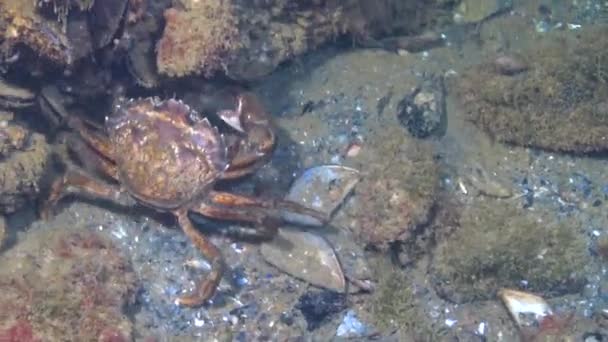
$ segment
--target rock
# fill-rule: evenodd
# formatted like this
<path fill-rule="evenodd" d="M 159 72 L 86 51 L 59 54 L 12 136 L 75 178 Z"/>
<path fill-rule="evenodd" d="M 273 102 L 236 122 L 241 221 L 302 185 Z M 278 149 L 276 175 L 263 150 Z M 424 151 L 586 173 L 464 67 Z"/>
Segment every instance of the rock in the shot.
<path fill-rule="evenodd" d="M 525 280 L 527 290 L 545 296 L 553 296 L 579 292 L 586 283 L 585 267 L 591 263 L 584 238 L 573 228 L 581 225 L 572 217 L 556 218 L 552 212 L 538 209 L 531 211 L 520 208 L 510 200 L 498 201 L 485 200 L 470 204 L 463 208 L 451 208 L 462 212 L 457 228 L 451 233 L 439 238 L 430 270 L 432 282 L 435 288 L 442 298 L 451 302 L 461 303 L 494 298 L 501 288 L 517 288 Z"/>
<path fill-rule="evenodd" d="M 48 229 L 28 232 L 25 239 L 13 248 L 4 253 L 0 261 L 0 307 L 12 309 L 0 311 L 0 337 L 5 335 L 20 324 L 28 327 L 31 335 L 45 340 L 98 341 L 104 336 L 119 336 L 121 340 L 130 340 L 132 336 L 132 323 L 123 310 L 135 300 L 136 279 L 128 261 L 113 244 L 94 232 L 54 227 Z"/>
<path fill-rule="evenodd" d="M 25 128 L 12 122 L 7 122 L 5 126 L 0 127 L 0 167 L 0 213 L 13 213 L 27 203 L 33 201 L 40 191 L 40 185 L 50 158 L 50 149 L 43 135 L 29 131 Z"/>
<path fill-rule="evenodd" d="M 433 158 L 433 151 L 432 147 L 410 137 L 403 132 L 395 117 L 386 120 L 395 120 L 394 124 L 383 123 L 381 129 L 372 129 L 373 134 L 367 137 L 365 147 L 356 161 L 351 164 L 361 170 L 361 181 L 356 188 L 356 192 L 343 208 L 344 215 L 349 218 L 347 225 L 360 243 L 386 249 L 391 242 L 408 240 L 418 226 L 429 221 L 439 183 L 438 164 Z"/>
<path fill-rule="evenodd" d="M 348 0 L 337 2 L 306 2 L 296 4 L 289 0 L 257 2 L 234 0 L 229 1 L 209 0 L 180 2 L 184 5 L 171 8 L 164 13 L 167 23 L 158 46 L 157 64 L 161 74 L 177 77 L 201 73 L 208 75 L 217 72 L 224 72 L 233 80 L 253 80 L 268 75 L 282 63 L 302 54 L 309 52 L 346 33 L 356 39 L 386 35 L 396 31 L 410 33 L 419 30 L 419 23 L 437 19 L 434 7 L 439 5 L 435 3 L 420 7 L 413 1 L 393 0 L 371 1 Z"/>
<path fill-rule="evenodd" d="M 447 125 L 446 103 L 445 98 L 446 94 L 443 79 L 442 77 L 432 77 L 426 80 L 412 92 L 406 95 L 397 105 L 397 115 L 401 124 L 415 137 L 420 138 L 426 138 L 433 135 L 442 136 L 445 132 Z"/>
<path fill-rule="evenodd" d="M 608 150 L 608 112 L 603 104 L 606 97 L 607 70 L 605 64 L 595 62 L 608 59 L 608 44 L 603 38 L 608 32 L 605 27 L 579 29 L 575 34 L 571 31 L 550 32 L 531 43 L 529 48 L 522 52 L 523 60 L 527 61 L 527 72 L 511 75 L 496 72 L 495 62 L 491 62 L 473 67 L 463 73 L 455 82 L 453 89 L 462 105 L 467 119 L 486 132 L 496 140 L 504 143 L 555 151 L 582 153 L 600 152 Z"/>
<path fill-rule="evenodd" d="M 22 1 L 2 0 L 0 3 L 0 27 L 4 27 L 0 36 L 3 40 L 8 52 L 15 46 L 20 43 L 24 44 L 33 50 L 39 55 L 59 65 L 65 66 L 70 65 L 74 62 L 73 47 L 57 22 L 56 18 L 52 19 L 48 19 L 40 15 L 37 10 L 37 2 L 31 1 Z"/>
<path fill-rule="evenodd" d="M 296 308 L 300 310 L 306 319 L 307 321 L 309 331 L 315 330 L 325 321 L 346 309 L 346 298 L 344 295 L 329 291 L 325 291 L 321 292 L 308 292 L 299 298 Z"/>

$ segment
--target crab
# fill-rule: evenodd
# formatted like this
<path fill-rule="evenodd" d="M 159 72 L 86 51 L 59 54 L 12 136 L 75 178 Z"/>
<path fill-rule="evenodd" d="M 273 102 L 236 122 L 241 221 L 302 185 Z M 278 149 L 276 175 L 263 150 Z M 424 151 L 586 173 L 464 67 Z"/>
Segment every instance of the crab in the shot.
<path fill-rule="evenodd" d="M 250 92 L 240 92 L 231 97 L 231 108 L 218 111 L 217 115 L 232 128 L 230 134 L 223 134 L 204 117 L 179 100 L 152 98 L 138 99 L 117 105 L 114 113 L 105 119 L 105 127 L 97 127 L 86 120 L 70 117 L 66 119 L 68 126 L 75 130 L 86 145 L 93 151 L 101 173 L 109 178 L 107 182 L 79 168 L 69 166 L 63 176 L 54 181 L 48 198 L 42 207 L 41 217 L 48 219 L 53 208 L 59 200 L 69 193 L 79 193 L 120 203 L 125 196 L 133 202 L 164 212 L 172 213 L 184 232 L 211 264 L 212 268 L 208 275 L 196 284 L 194 291 L 177 298 L 176 304 L 191 307 L 201 306 L 213 296 L 226 268 L 220 250 L 201 232 L 195 228 L 189 216 L 190 211 L 207 217 L 249 223 L 263 237 L 271 238 L 276 234 L 281 213 L 288 211 L 309 215 L 323 222 L 327 221 L 326 215 L 290 201 L 256 197 L 214 190 L 217 181 L 236 179 L 253 173 L 267 162 L 276 143 L 276 138 L 269 115 L 256 97 Z"/>

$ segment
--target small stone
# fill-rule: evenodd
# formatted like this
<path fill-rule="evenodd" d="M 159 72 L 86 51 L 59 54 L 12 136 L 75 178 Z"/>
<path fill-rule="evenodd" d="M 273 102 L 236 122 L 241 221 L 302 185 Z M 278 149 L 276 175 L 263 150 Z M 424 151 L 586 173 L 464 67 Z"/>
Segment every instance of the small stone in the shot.
<path fill-rule="evenodd" d="M 336 335 L 339 337 L 352 338 L 361 337 L 367 332 L 367 328 L 357 317 L 353 310 L 349 310 L 345 316 L 342 322 L 338 328 Z"/>
<path fill-rule="evenodd" d="M 349 145 L 346 152 L 346 156 L 349 157 L 356 157 L 360 152 L 362 148 L 361 144 L 357 143 L 353 143 Z"/>
<path fill-rule="evenodd" d="M 294 318 L 291 312 L 286 312 L 288 311 L 281 313 L 280 318 L 281 322 L 286 325 L 289 326 L 291 326 L 294 322 Z"/>
<path fill-rule="evenodd" d="M 417 138 L 426 138 L 435 135 L 441 135 L 440 130 L 445 123 L 446 117 L 445 88 L 443 82 L 443 77 L 427 79 L 411 93 L 404 96 L 397 106 L 397 115 L 400 122 L 408 131 L 412 135 Z"/>

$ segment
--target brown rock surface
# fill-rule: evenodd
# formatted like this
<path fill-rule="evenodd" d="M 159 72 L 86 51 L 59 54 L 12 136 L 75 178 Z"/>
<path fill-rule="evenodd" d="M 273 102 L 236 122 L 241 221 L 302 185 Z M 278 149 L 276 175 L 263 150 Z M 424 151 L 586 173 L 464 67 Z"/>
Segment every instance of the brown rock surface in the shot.
<path fill-rule="evenodd" d="M 157 62 L 159 71 L 167 76 L 181 76 L 199 73 L 209 74 L 218 71 L 224 71 L 229 77 L 239 80 L 251 80 L 267 75 L 281 63 L 308 52 L 344 34 L 352 35 L 354 41 L 366 41 L 371 38 L 396 32 L 406 34 L 418 31 L 425 25 L 442 17 L 441 8 L 447 6 L 441 1 L 432 1 L 421 5 L 416 1 L 389 0 L 377 1 L 360 0 L 295 2 L 288 0 L 254 1 L 236 0 L 183 0 L 164 12 L 167 23 L 158 46 Z"/>

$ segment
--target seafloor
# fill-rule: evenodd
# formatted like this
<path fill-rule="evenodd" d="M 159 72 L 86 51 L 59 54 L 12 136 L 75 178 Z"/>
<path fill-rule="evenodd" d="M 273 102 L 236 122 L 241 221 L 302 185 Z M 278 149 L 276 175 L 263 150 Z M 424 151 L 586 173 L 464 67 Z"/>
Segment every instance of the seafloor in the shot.
<path fill-rule="evenodd" d="M 18 321 L 3 334 L 21 340 L 121 341 L 130 334 L 137 341 L 305 341 L 358 340 L 401 341 L 604 341 L 608 339 L 608 280 L 605 264 L 608 253 L 608 181 L 605 147 L 595 136 L 607 119 L 589 122 L 575 109 L 570 119 L 561 115 L 548 87 L 551 76 L 578 66 L 576 58 L 598 61 L 597 73 L 608 72 L 602 23 L 606 4 L 600 1 L 518 1 L 510 10 L 472 25 L 451 26 L 442 30 L 444 45 L 416 53 L 330 44 L 284 65 L 251 86 L 277 120 L 279 144 L 270 164 L 234 189 L 281 197 L 304 169 L 325 164 L 349 166 L 360 171 L 361 180 L 338 209 L 331 228 L 318 227 L 310 231 L 326 237 L 337 254 L 348 279 L 368 284 L 345 295 L 313 285 L 276 268 L 260 252 L 260 243 L 216 233 L 227 227 L 201 218 L 197 226 L 211 235 L 231 269 L 210 304 L 193 310 L 175 305 L 175 296 L 193 286 L 198 274 L 210 267 L 171 218 L 86 200 L 65 199 L 48 222 L 38 219 L 33 206 L 7 216 L 8 238 L 0 257 L 2 272 L 0 301 L 6 310 L 26 310 L 20 315 L 0 314 Z M 540 317 L 534 326 L 519 329 L 498 295 L 503 287 L 534 293 L 544 298 L 552 308 L 551 317 Z M 397 114 L 404 110 L 402 101 L 417 88 L 436 93 L 437 117 L 408 121 Z M 582 94 L 570 106 L 593 102 L 596 116 L 608 117 L 606 101 L 608 76 L 599 74 L 583 85 L 596 85 L 596 90 L 574 89 Z M 540 86 L 534 89 L 532 76 L 518 83 L 507 83 L 522 72 L 540 74 Z M 500 55 L 527 66 L 492 64 Z M 196 86 L 176 96 L 197 102 Z M 103 336 L 89 336 L 90 327 L 104 325 Z M 547 97 L 545 111 L 532 102 Z M 28 336 L 28 326 L 46 327 Z M 516 133 L 524 127 L 531 129 L 525 137 Z M 555 49 L 556 41 L 570 48 Z M 546 8 L 552 8 L 550 23 L 547 18 Z M 73 278 L 82 283 L 60 283 Z M 91 296 L 85 303 L 78 294 Z"/>

